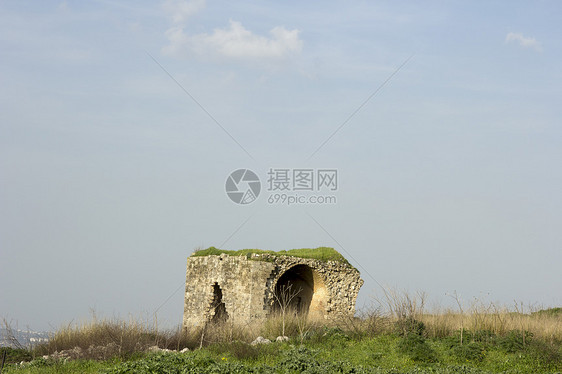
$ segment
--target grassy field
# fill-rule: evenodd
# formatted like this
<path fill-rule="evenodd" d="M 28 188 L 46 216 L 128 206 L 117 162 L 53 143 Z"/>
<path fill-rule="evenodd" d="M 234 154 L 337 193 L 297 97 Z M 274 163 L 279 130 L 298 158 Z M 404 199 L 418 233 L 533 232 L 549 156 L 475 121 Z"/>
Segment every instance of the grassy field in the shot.
<path fill-rule="evenodd" d="M 488 306 L 474 307 L 468 312 L 423 313 L 423 297 L 417 298 L 388 294 L 388 310 L 384 314 L 373 309 L 360 318 L 349 318 L 336 321 L 313 321 L 293 315 L 287 322 L 286 332 L 290 341 L 256 345 L 248 344 L 260 335 L 273 341 L 281 332 L 281 318 L 272 318 L 261 325 L 237 326 L 227 323 L 220 325 L 208 325 L 203 329 L 159 331 L 152 323 L 135 321 L 99 320 L 94 318 L 86 323 L 64 327 L 57 331 L 48 343 L 26 350 L 1 349 L 6 352 L 7 362 L 1 373 L 297 373 L 562 373 L 562 308 L 555 308 L 527 313 Z M 172 351 L 157 350 L 154 346 Z M 178 351 L 188 347 L 187 353 Z"/>

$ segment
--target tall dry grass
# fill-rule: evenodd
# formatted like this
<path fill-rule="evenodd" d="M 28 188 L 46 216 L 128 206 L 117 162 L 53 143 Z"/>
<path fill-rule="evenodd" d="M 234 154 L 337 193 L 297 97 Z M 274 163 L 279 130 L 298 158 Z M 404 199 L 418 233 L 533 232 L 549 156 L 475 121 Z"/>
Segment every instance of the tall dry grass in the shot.
<path fill-rule="evenodd" d="M 519 305 L 512 307 L 501 307 L 492 303 L 477 302 L 465 307 L 460 304 L 458 310 L 446 309 L 434 312 L 426 311 L 426 296 L 423 292 L 412 295 L 402 291 L 386 290 L 378 305 L 363 311 L 356 316 L 349 316 L 327 319 L 313 319 L 293 314 L 286 316 L 274 316 L 263 322 L 238 325 L 228 321 L 183 329 L 160 330 L 154 321 L 130 318 L 126 321 L 115 319 L 98 319 L 95 315 L 87 322 L 66 325 L 55 332 L 48 342 L 35 347 L 35 354 L 50 354 L 56 351 L 67 350 L 80 347 L 90 358 L 127 357 L 153 346 L 176 350 L 186 348 L 193 349 L 220 344 L 248 344 L 260 335 L 273 340 L 282 334 L 284 325 L 285 334 L 293 341 L 302 342 L 311 337 L 318 340 L 334 329 L 356 338 L 380 336 L 384 334 L 401 333 L 400 329 L 408 328 L 422 322 L 425 328 L 423 333 L 428 337 L 441 338 L 452 336 L 464 331 L 477 332 L 485 331 L 498 336 L 506 335 L 513 331 L 520 331 L 524 337 L 528 331 L 536 339 L 553 344 L 562 344 L 562 308 L 554 308 L 541 311 L 523 308 Z M 99 347 L 107 347 L 100 351 Z"/>
<path fill-rule="evenodd" d="M 181 349 L 194 344 L 188 340 L 188 336 L 179 329 L 159 330 L 155 322 L 130 317 L 126 322 L 115 318 L 111 319 L 99 319 L 94 315 L 90 320 L 79 323 L 69 324 L 60 328 L 49 338 L 48 342 L 38 345 L 34 350 L 35 354 L 49 354 L 79 348 L 84 356 L 93 358 L 126 357 L 153 346 L 171 349 Z"/>
<path fill-rule="evenodd" d="M 449 295 L 456 301 L 457 309 L 437 309 L 437 311 L 429 312 L 425 310 L 427 295 L 423 292 L 418 292 L 412 295 L 406 291 L 401 291 L 391 288 L 383 289 L 383 297 L 376 300 L 383 311 L 379 318 L 386 322 L 383 326 L 395 326 L 400 320 L 415 320 L 423 322 L 425 326 L 425 333 L 430 337 L 440 338 L 454 335 L 458 331 L 462 332 L 466 330 L 474 332 L 479 331 L 484 331 L 501 336 L 513 331 L 527 332 L 531 333 L 534 338 L 543 340 L 551 343 L 562 342 L 562 308 L 552 308 L 543 310 L 530 306 L 526 307 L 521 303 L 516 303 L 512 306 L 505 306 L 475 298 L 469 305 L 465 305 L 456 293 Z"/>
<path fill-rule="evenodd" d="M 562 313 L 555 314 L 541 313 L 523 313 L 514 311 L 507 308 L 496 308 L 489 312 L 471 311 L 461 313 L 449 310 L 442 313 L 424 314 L 419 318 L 426 326 L 426 330 L 429 336 L 434 337 L 442 337 L 449 336 L 462 329 L 473 331 L 488 331 L 496 335 L 504 335 L 510 331 L 530 332 L 535 337 L 552 343 L 557 342 L 562 342 Z"/>

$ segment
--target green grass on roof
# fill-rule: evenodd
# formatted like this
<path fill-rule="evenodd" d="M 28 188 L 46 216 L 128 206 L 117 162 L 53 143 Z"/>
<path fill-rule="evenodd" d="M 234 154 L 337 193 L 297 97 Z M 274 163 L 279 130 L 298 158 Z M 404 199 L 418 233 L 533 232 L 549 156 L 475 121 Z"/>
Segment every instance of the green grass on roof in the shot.
<path fill-rule="evenodd" d="M 329 247 L 307 248 L 287 250 L 277 251 L 254 249 L 244 249 L 236 251 L 232 250 L 224 250 L 213 247 L 208 247 L 210 248 L 195 251 L 190 257 L 226 254 L 232 256 L 245 256 L 249 258 L 251 254 L 268 254 L 274 256 L 292 256 L 302 258 L 314 259 L 324 261 L 338 261 L 350 265 L 348 261 L 338 252 L 334 249 Z"/>

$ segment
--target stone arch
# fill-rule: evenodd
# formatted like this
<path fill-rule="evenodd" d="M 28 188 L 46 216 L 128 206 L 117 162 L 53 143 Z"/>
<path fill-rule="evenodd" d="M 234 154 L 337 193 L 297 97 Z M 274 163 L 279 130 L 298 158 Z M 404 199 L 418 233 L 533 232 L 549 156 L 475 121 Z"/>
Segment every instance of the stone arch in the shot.
<path fill-rule="evenodd" d="M 282 274 L 278 279 L 275 285 L 274 291 L 275 293 L 273 311 L 277 313 L 280 309 L 280 301 L 285 303 L 290 311 L 297 314 L 323 318 L 326 314 L 327 296 L 327 290 L 323 280 L 318 272 L 309 266 L 304 264 L 300 264 L 291 267 Z"/>
<path fill-rule="evenodd" d="M 223 300 L 222 290 L 217 281 L 212 285 L 212 298 L 209 307 L 209 315 L 208 320 L 213 323 L 218 323 L 225 322 L 229 317 L 225 304 Z"/>

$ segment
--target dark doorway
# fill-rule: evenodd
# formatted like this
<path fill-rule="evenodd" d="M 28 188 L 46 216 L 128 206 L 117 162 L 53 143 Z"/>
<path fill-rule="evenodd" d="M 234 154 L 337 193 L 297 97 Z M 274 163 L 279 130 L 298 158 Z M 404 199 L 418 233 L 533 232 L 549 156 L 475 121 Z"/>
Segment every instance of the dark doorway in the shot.
<path fill-rule="evenodd" d="M 210 307 L 210 322 L 214 323 L 218 323 L 225 322 L 229 318 L 228 314 L 226 310 L 225 304 L 222 300 L 222 290 L 216 281 L 213 286 L 213 298 Z"/>
<path fill-rule="evenodd" d="M 294 314 L 308 314 L 314 291 L 314 278 L 313 271 L 308 265 L 297 265 L 286 271 L 278 280 L 275 289 L 275 300 L 273 308 L 273 312 L 279 312 L 284 308 Z"/>

